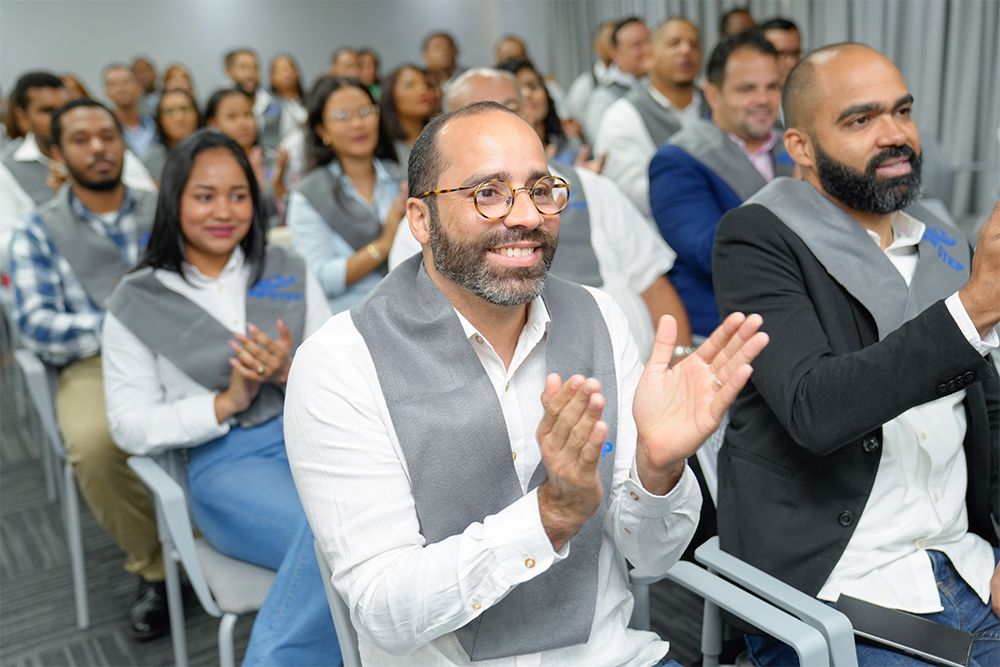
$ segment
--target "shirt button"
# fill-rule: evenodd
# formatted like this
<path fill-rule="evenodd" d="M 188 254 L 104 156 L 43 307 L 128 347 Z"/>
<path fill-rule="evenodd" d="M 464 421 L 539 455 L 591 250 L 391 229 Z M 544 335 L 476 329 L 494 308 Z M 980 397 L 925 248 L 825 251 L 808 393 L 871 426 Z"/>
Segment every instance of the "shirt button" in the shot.
<path fill-rule="evenodd" d="M 513 456 L 513 460 L 516 461 L 517 457 L 517 453 L 516 452 L 512 452 Z"/>
<path fill-rule="evenodd" d="M 631 532 L 628 528 L 624 528 L 624 532 L 628 533 L 626 534 L 631 534 Z"/>
<path fill-rule="evenodd" d="M 238 327 L 239 325 L 239 321 L 237 320 L 233 320 L 233 325 L 234 327 Z"/>
<path fill-rule="evenodd" d="M 475 338 L 476 342 L 480 344 L 484 344 L 484 340 L 482 336 L 478 334 L 476 334 L 474 338 Z"/>
<path fill-rule="evenodd" d="M 505 388 L 505 392 L 508 391 L 509 391 L 510 386 L 510 382 L 508 381 L 506 384 Z"/>
<path fill-rule="evenodd" d="M 535 560 L 531 558 L 527 558 L 525 562 L 525 566 L 530 569 L 534 567 L 535 565 Z"/>
<path fill-rule="evenodd" d="M 845 527 L 849 527 L 853 522 L 853 513 L 849 510 L 841 513 L 838 519 L 840 524 Z"/>
<path fill-rule="evenodd" d="M 927 440 L 927 434 L 925 433 L 921 433 L 921 437 L 923 440 Z"/>
<path fill-rule="evenodd" d="M 630 492 L 632 499 L 637 501 L 639 500 L 639 496 L 634 492 Z"/>
<path fill-rule="evenodd" d="M 471 605 L 474 610 L 478 610 L 481 609 L 482 606 L 480 602 L 475 602 Z"/>
<path fill-rule="evenodd" d="M 873 452 L 879 448 L 879 442 L 876 437 L 872 436 L 873 437 L 866 438 L 863 442 L 863 448 L 865 452 Z"/>

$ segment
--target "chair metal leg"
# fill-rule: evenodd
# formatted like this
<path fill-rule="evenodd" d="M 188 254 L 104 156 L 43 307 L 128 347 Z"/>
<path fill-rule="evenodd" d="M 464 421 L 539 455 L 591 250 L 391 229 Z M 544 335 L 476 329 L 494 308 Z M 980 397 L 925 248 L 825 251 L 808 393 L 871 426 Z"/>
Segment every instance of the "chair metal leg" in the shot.
<path fill-rule="evenodd" d="M 46 486 L 47 498 L 49 502 L 54 502 L 58 499 L 59 479 L 59 460 L 45 434 L 40 419 L 34 410 L 30 410 L 28 416 L 33 440 L 41 450 Z"/>
<path fill-rule="evenodd" d="M 220 667 L 235 667 L 234 640 L 234 631 L 237 615 L 229 612 L 224 614 L 220 623 L 218 637 L 219 645 Z"/>
<path fill-rule="evenodd" d="M 629 625 L 633 629 L 647 631 L 650 629 L 650 599 L 649 586 L 640 584 L 631 584 L 630 586 L 634 600 L 634 605 Z"/>
<path fill-rule="evenodd" d="M 80 518 L 79 499 L 72 465 L 67 462 L 63 468 L 63 504 L 68 545 L 70 552 L 78 626 L 81 630 L 89 627 L 89 611 Z"/>
<path fill-rule="evenodd" d="M 186 633 L 183 602 L 178 565 L 179 557 L 171 541 L 160 538 L 165 567 L 165 574 L 168 604 L 168 610 L 176 667 L 188 667 L 188 657 L 186 649 Z"/>
<path fill-rule="evenodd" d="M 701 648 L 703 656 L 703 667 L 718 667 L 720 663 L 720 657 L 722 650 L 722 642 L 723 624 L 719 607 L 715 604 L 706 599 L 704 605 Z"/>

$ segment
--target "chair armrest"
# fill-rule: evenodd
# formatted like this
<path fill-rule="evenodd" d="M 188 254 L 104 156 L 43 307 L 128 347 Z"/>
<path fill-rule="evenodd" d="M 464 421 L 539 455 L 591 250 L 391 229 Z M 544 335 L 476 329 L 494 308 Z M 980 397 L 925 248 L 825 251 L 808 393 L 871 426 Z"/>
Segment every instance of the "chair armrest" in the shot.
<path fill-rule="evenodd" d="M 332 572 L 318 541 L 314 541 L 314 549 L 334 623 L 335 628 L 342 655 L 343 667 L 361 667 L 362 663 L 360 658 L 358 636 L 351 620 L 349 611 L 345 602 L 332 585 Z"/>
<path fill-rule="evenodd" d="M 839 667 L 858 667 L 853 627 L 847 617 L 831 607 L 720 549 L 718 536 L 714 536 L 696 550 L 694 558 L 708 567 L 815 628 L 822 634 L 830 648 L 830 663 Z M 753 623 L 765 630 L 761 625 Z"/>
<path fill-rule="evenodd" d="M 708 571 L 692 563 L 681 561 L 673 566 L 664 577 L 699 595 L 718 606 L 760 628 L 792 647 L 798 655 L 800 664 L 818 667 L 830 666 L 828 647 L 822 635 L 814 628 Z M 632 582 L 638 584 L 650 584 L 659 578 L 653 577 L 636 577 Z"/>
<path fill-rule="evenodd" d="M 157 520 L 161 543 L 172 545 L 186 572 L 190 583 L 201 603 L 209 613 L 218 617 L 223 614 L 214 600 L 203 573 L 200 560 L 195 545 L 192 522 L 190 518 L 187 499 L 183 488 L 155 459 L 145 456 L 132 456 L 127 459 L 128 465 L 148 488 L 155 498 L 157 509 Z M 171 555 L 164 553 L 165 558 Z"/>
<path fill-rule="evenodd" d="M 52 444 L 60 453 L 61 458 L 66 459 L 54 412 L 54 397 L 49 377 L 49 369 L 32 350 L 25 348 L 20 348 L 14 351 L 15 360 L 21 370 L 30 397 L 47 436 Z"/>

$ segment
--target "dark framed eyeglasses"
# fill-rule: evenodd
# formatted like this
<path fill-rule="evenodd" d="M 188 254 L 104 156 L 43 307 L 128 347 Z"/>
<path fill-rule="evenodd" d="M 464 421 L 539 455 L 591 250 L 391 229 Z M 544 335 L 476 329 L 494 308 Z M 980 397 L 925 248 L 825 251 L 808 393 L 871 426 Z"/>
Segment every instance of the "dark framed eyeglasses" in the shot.
<path fill-rule="evenodd" d="M 503 179 L 490 179 L 476 185 L 429 191 L 418 196 L 423 199 L 428 196 L 469 190 L 473 190 L 473 199 L 477 212 L 486 219 L 495 220 L 502 219 L 511 211 L 516 193 L 520 191 L 527 192 L 537 210 L 544 215 L 556 215 L 566 208 L 570 195 L 569 185 L 561 178 L 553 176 L 543 176 L 530 187 L 514 188 Z"/>

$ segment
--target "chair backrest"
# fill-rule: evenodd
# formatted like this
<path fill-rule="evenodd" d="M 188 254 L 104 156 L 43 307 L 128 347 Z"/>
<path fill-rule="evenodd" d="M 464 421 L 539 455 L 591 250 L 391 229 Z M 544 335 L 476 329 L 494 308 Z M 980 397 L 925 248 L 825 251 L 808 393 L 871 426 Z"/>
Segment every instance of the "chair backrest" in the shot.
<path fill-rule="evenodd" d="M 358 646 L 358 636 L 350 618 L 349 610 L 343 600 L 334 588 L 332 582 L 332 572 L 320 547 L 319 542 L 315 540 L 314 547 L 320 571 L 323 581 L 340 646 L 343 663 L 343 667 L 361 667 L 361 661 Z"/>
<path fill-rule="evenodd" d="M 62 459 L 66 458 L 54 411 L 54 399 L 58 383 L 58 369 L 43 362 L 33 351 L 26 348 L 20 348 L 14 351 L 15 360 L 21 370 L 31 401 L 34 406 L 46 436 Z"/>

